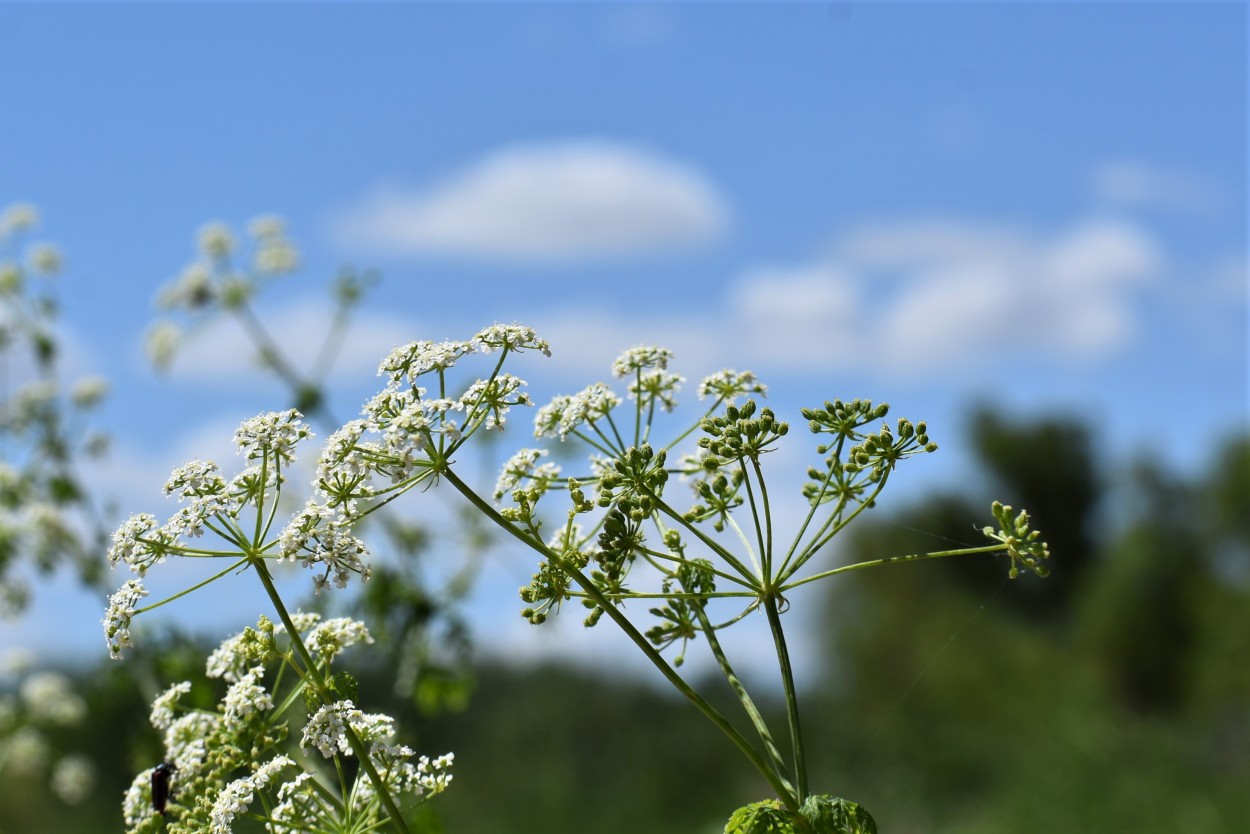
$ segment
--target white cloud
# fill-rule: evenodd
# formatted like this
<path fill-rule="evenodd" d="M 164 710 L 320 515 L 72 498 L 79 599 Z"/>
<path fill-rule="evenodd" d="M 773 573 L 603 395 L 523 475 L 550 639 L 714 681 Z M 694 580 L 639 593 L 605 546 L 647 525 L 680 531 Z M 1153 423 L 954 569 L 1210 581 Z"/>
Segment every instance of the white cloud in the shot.
<path fill-rule="evenodd" d="M 767 374 L 868 369 L 902 378 L 927 373 L 996 368 L 1023 355 L 1077 361 L 1094 360 L 1124 349 L 1137 337 L 1136 316 L 1141 294 L 1165 267 L 1155 242 L 1138 227 L 1121 221 L 1092 218 L 1051 234 L 980 221 L 929 221 L 878 223 L 853 230 L 826 256 L 807 263 L 750 267 L 725 286 L 721 298 L 678 316 L 625 317 L 605 310 L 565 308 L 526 317 L 553 346 L 552 370 L 580 381 L 607 376 L 610 361 L 623 349 L 641 343 L 661 344 L 675 350 L 678 371 L 694 381 L 727 365 Z"/>
<path fill-rule="evenodd" d="M 1118 160 L 1102 164 L 1092 173 L 1091 184 L 1095 196 L 1099 199 L 1115 205 L 1131 207 L 1163 208 L 1184 211 L 1209 211 L 1219 206 L 1221 194 L 1216 184 L 1196 173 L 1128 160 Z"/>
<path fill-rule="evenodd" d="M 815 264 L 746 271 L 730 296 L 730 309 L 757 354 L 798 367 L 849 366 L 869 350 L 876 366 L 898 372 L 956 366 L 1023 348 L 1055 355 L 1092 357 L 1124 346 L 1133 336 L 1133 306 L 1136 289 L 1161 269 L 1161 258 L 1152 241 L 1140 230 L 1123 222 L 1090 219 L 1052 237 L 980 222 L 923 221 L 871 225 L 848 233 L 831 256 Z"/>
<path fill-rule="evenodd" d="M 685 164 L 630 145 L 586 140 L 509 146 L 499 149 L 433 187 L 417 190 L 391 188 L 379 190 L 338 217 L 334 227 L 337 237 L 348 246 L 401 255 L 444 254 L 479 258 L 548 261 L 631 255 L 703 244 L 718 237 L 727 225 L 727 202 L 710 181 Z"/>

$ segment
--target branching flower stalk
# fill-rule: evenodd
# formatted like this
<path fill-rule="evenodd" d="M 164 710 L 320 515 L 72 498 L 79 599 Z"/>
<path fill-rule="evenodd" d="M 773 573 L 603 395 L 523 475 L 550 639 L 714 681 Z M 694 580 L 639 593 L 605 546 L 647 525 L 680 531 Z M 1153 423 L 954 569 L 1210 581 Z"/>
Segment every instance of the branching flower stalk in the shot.
<path fill-rule="evenodd" d="M 283 345 L 262 315 L 266 294 L 278 289 L 300 268 L 301 256 L 280 217 L 270 215 L 253 218 L 241 235 L 225 222 L 208 223 L 198 231 L 195 259 L 159 291 L 157 302 L 162 314 L 149 331 L 149 354 L 158 371 L 168 366 L 183 347 L 222 318 L 234 320 L 252 344 L 260 366 L 287 389 L 289 402 L 313 424 L 329 434 L 338 429 L 325 382 L 348 332 L 350 322 L 363 297 L 380 279 L 371 271 L 341 270 L 331 283 L 329 292 L 333 313 L 310 363 L 301 362 Z M 463 531 L 470 543 L 459 569 L 435 581 L 422 567 L 419 557 L 424 528 L 394 513 L 374 514 L 386 541 L 377 545 L 400 556 L 379 568 L 386 576 L 382 588 L 353 599 L 354 610 L 374 622 L 403 672 L 396 678 L 396 693 L 415 697 L 423 709 L 435 711 L 456 701 L 457 693 L 468 690 L 468 639 L 462 636 L 448 647 L 446 634 L 468 635 L 457 605 L 467 594 L 480 567 L 485 541 L 472 539 L 473 529 Z"/>
<path fill-rule="evenodd" d="M 1048 552 L 1023 512 L 1013 517 L 1010 508 L 993 505 L 998 528 L 985 528 L 992 545 L 852 563 L 802 575 L 802 571 L 849 524 L 874 505 L 898 464 L 908 457 L 935 451 L 925 424 L 903 419 L 873 430 L 889 409 L 865 400 L 833 401 L 802 412 L 812 434 L 832 436 L 816 448 L 824 466 L 812 467 L 802 493 L 808 505 L 806 517 L 783 551 L 777 550 L 773 508 L 763 462 L 789 432 L 789 426 L 745 396 L 766 393 L 753 374 L 726 370 L 703 381 L 699 394 L 714 400 L 703 416 L 664 447 L 649 445 L 661 413 L 673 410 L 682 378 L 668 372 L 670 351 L 645 346 L 625 352 L 613 366 L 616 377 L 628 380 L 627 395 L 635 401 L 629 421 L 613 416 L 625 399 L 600 382 L 575 395 L 558 397 L 537 412 L 535 436 L 562 442 L 583 442 L 591 452 L 590 471 L 566 478 L 553 463 L 538 464 L 547 450 L 521 449 L 503 468 L 493 496 L 511 498 L 511 505 L 495 509 L 448 467 L 438 474 L 490 519 L 539 555 L 541 562 L 530 584 L 521 590 L 525 617 L 537 625 L 574 598 L 591 610 L 585 624 L 592 627 L 606 613 L 670 682 L 724 732 L 776 791 L 780 811 L 803 830 L 853 830 L 828 826 L 872 826 L 871 817 L 852 803 L 810 794 L 796 685 L 783 625 L 789 591 L 822 578 L 879 564 L 980 553 L 1007 553 L 1013 578 L 1022 567 L 1043 575 Z M 715 633 L 762 610 L 774 640 L 789 729 L 791 759 L 788 765 L 757 707 L 726 656 Z M 680 641 L 684 645 L 701 634 L 757 732 L 764 752 L 749 743 L 678 672 L 685 650 L 670 663 L 660 651 Z M 538 504 L 562 490 L 572 503 L 553 537 L 545 538 Z M 660 621 L 644 635 L 621 608 L 630 599 L 664 602 L 649 612 Z M 684 512 L 665 493 L 672 474 L 687 479 L 694 491 L 695 505 Z M 725 622 L 713 625 L 707 606 L 738 600 L 743 607 Z M 669 456 L 692 432 L 699 431 L 698 452 L 671 466 Z M 633 568 L 647 564 L 660 587 L 634 589 L 628 582 Z M 690 557 L 687 541 L 703 546 L 710 558 Z M 593 517 L 588 530 L 577 522 Z M 627 443 L 620 426 L 631 427 Z"/>
<path fill-rule="evenodd" d="M 215 469 L 197 463 L 175 473 L 166 491 L 179 491 L 188 505 L 163 528 L 150 516 L 135 516 L 116 534 L 112 559 L 125 561 L 139 573 L 170 555 L 240 558 L 261 578 L 288 632 L 295 631 L 269 571 L 269 563 L 292 560 L 315 569 L 315 588 L 344 587 L 352 576 L 369 577 L 368 553 L 352 532 L 356 524 L 416 487 L 445 481 L 485 517 L 541 558 L 530 583 L 521 589 L 525 618 L 538 625 L 573 599 L 588 609 L 587 627 L 608 616 L 672 685 L 726 735 L 772 788 L 777 798 L 735 812 L 726 831 L 872 832 L 876 826 L 859 805 L 809 791 L 797 692 L 783 625 L 790 590 L 823 578 L 876 564 L 979 553 L 1007 553 L 1012 577 L 1023 567 L 1043 575 L 1048 551 L 1026 516 L 996 503 L 988 546 L 853 563 L 800 574 L 850 522 L 873 506 L 897 465 L 908 457 L 935 451 L 924 424 L 903 420 L 871 430 L 889 409 L 864 400 L 828 402 L 802 413 L 812 434 L 831 436 L 816 447 L 823 463 L 812 467 L 801 493 L 809 508 L 797 532 L 781 552 L 763 460 L 789 435 L 789 425 L 748 397 L 767 393 L 752 372 L 723 371 L 702 381 L 698 394 L 713 401 L 704 414 L 666 446 L 651 445 L 684 380 L 668 371 L 669 350 L 643 346 L 626 351 L 612 367 L 634 405 L 627 421 L 613 415 L 626 400 L 604 382 L 556 399 L 535 414 L 535 435 L 559 442 L 584 443 L 591 452 L 588 469 L 568 478 L 542 449 L 521 449 L 505 464 L 494 488 L 494 505 L 455 471 L 456 452 L 480 432 L 503 429 L 512 407 L 531 404 L 524 382 L 504 370 L 513 353 L 550 350 L 530 327 L 495 324 L 466 341 L 416 342 L 394 349 L 378 369 L 386 384 L 362 409 L 360 418 L 341 426 L 323 446 L 314 486 L 315 495 L 274 540 L 268 537 L 283 472 L 295 440 L 308 434 L 294 413 L 267 415 L 240 429 L 240 445 L 257 464 L 228 486 Z M 790 738 L 789 762 L 718 640 L 718 632 L 762 610 L 774 640 Z M 755 730 L 761 747 L 750 742 L 678 672 L 688 643 L 702 635 Z M 130 642 L 129 624 L 145 591 L 134 579 L 117 593 L 105 626 L 115 653 Z M 316 696 L 320 721 L 340 690 L 318 668 L 308 647 L 294 639 L 292 667 Z M 458 383 L 460 362 L 485 354 L 496 355 L 488 376 Z M 184 540 L 213 530 L 238 551 L 197 550 Z M 644 631 L 622 608 L 628 600 L 650 600 L 653 624 Z M 692 488 L 694 504 L 681 510 L 668 487 L 680 478 Z M 348 733 L 341 744 L 367 763 L 366 739 Z M 246 503 L 255 507 L 250 537 L 237 519 Z M 695 450 L 676 461 L 677 445 L 699 432 Z M 364 767 L 377 792 L 383 793 L 381 768 Z M 551 513 L 539 513 L 560 492 L 569 502 Z M 679 643 L 683 649 L 670 661 L 663 653 Z M 727 618 L 711 616 L 730 605 Z"/>
<path fill-rule="evenodd" d="M 228 484 L 215 464 L 195 460 L 175 470 L 164 488 L 185 503 L 164 526 L 147 514 L 132 516 L 114 535 L 109 561 L 127 564 L 140 578 L 127 581 L 111 600 L 104 622 L 106 640 L 114 657 L 133 644 L 130 628 L 133 618 L 238 572 L 254 572 L 271 600 L 290 645 L 284 653 L 274 648 L 272 626 L 266 638 L 250 637 L 244 644 L 260 642 L 243 659 L 262 664 L 280 655 L 283 669 L 294 673 L 315 724 L 320 715 L 333 719 L 330 741 L 315 746 L 336 765 L 340 784 L 338 799 L 328 793 L 314 770 L 296 768 L 296 779 L 279 785 L 258 758 L 275 750 L 286 733 L 281 711 L 274 715 L 263 739 L 239 737 L 226 709 L 225 732 L 209 727 L 194 737 L 199 746 L 192 749 L 167 737 L 167 756 L 180 785 L 172 809 L 151 808 L 173 817 L 172 830 L 227 832 L 236 809 L 240 814 L 260 788 L 273 789 L 278 809 L 302 796 L 286 816 L 262 815 L 273 832 L 301 831 L 317 819 L 333 825 L 377 827 L 385 819 L 399 834 L 410 834 L 398 797 L 424 799 L 446 787 L 449 758 L 439 765 L 433 783 L 429 764 L 414 763 L 412 750 L 392 743 L 393 721 L 385 716 L 364 716 L 354 707 L 355 683 L 343 673 L 331 674 L 330 661 L 348 644 L 373 641 L 363 623 L 339 621 L 318 624 L 308 615 L 291 615 L 271 574 L 269 564 L 295 560 L 314 570 L 314 588 L 345 587 L 353 575 L 367 581 L 370 571 L 367 549 L 350 531 L 356 520 L 355 506 L 311 501 L 276 535 L 272 535 L 287 465 L 294 460 L 296 446 L 312 434 L 295 410 L 260 415 L 240 425 L 234 440 L 250 464 Z M 161 602 L 140 609 L 138 602 L 148 594 L 140 581 L 149 569 L 170 558 L 226 559 L 230 566 Z M 143 813 L 143 781 L 151 772 L 137 780 L 125 812 L 131 832 L 144 832 L 154 825 L 153 813 Z M 359 781 L 349 788 L 339 755 L 356 756 L 367 787 Z M 209 676 L 225 667 L 227 680 L 242 674 L 240 661 L 215 658 L 209 660 Z M 227 544 L 226 550 L 196 545 L 207 530 Z M 232 750 L 252 752 L 218 761 L 214 757 Z M 272 697 L 254 692 L 249 697 L 271 705 Z M 231 778 L 251 768 L 252 776 Z"/>

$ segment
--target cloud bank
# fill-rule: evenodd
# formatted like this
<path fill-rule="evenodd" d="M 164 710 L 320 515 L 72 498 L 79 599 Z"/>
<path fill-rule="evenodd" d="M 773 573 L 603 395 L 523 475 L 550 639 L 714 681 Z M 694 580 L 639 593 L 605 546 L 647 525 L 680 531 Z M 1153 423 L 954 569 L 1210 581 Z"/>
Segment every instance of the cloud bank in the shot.
<path fill-rule="evenodd" d="M 1124 347 L 1133 337 L 1137 291 L 1162 270 L 1162 258 L 1152 240 L 1138 228 L 1121 221 L 1094 218 L 1048 236 L 985 222 L 919 221 L 871 225 L 850 232 L 837 245 L 832 255 L 814 264 L 759 267 L 743 273 L 731 295 L 731 309 L 743 332 L 755 334 L 754 353 L 793 366 L 844 365 L 858 361 L 855 352 L 870 351 L 874 365 L 893 372 L 948 368 L 994 356 L 1029 351 L 1070 358 L 1095 358 Z"/>
<path fill-rule="evenodd" d="M 430 188 L 411 190 L 392 187 L 378 190 L 339 216 L 333 225 L 337 239 L 351 248 L 395 255 L 437 255 L 496 260 L 559 261 L 638 255 L 705 244 L 723 234 L 729 216 L 728 204 L 712 183 L 688 165 L 627 144 L 602 141 L 571 141 L 507 146 L 492 153 Z"/>

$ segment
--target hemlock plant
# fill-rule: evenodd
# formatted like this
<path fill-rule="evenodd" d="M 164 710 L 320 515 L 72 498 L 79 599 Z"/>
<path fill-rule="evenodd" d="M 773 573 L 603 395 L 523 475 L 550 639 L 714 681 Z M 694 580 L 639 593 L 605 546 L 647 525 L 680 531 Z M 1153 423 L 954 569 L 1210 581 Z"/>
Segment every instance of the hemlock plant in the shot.
<path fill-rule="evenodd" d="M 149 515 L 134 516 L 116 532 L 110 558 L 138 572 L 113 598 L 104 627 L 114 655 L 131 643 L 130 620 L 157 605 L 141 608 L 143 572 L 169 557 L 227 559 L 228 566 L 189 591 L 244 571 L 260 579 L 282 621 L 256 631 L 270 635 L 233 667 L 236 681 L 259 687 L 269 662 L 292 673 L 310 716 L 302 745 L 340 764 L 342 755 L 356 755 L 365 778 L 334 792 L 328 775 L 276 757 L 244 756 L 214 770 L 172 806 L 178 814 L 221 811 L 213 831 L 231 830 L 224 811 L 257 815 L 274 832 L 313 830 L 291 824 L 273 810 L 302 785 L 318 785 L 322 830 L 347 831 L 359 792 L 375 801 L 369 826 L 405 831 L 402 783 L 395 781 L 389 718 L 360 716 L 353 687 L 334 673 L 315 633 L 288 612 L 270 570 L 276 562 L 296 562 L 311 570 L 317 592 L 369 579 L 371 555 L 354 530 L 360 522 L 408 491 L 444 482 L 538 560 L 533 576 L 520 592 L 525 618 L 538 625 L 573 601 L 585 607 L 587 627 L 610 619 L 667 680 L 722 732 L 771 787 L 775 796 L 732 812 L 726 834 L 875 832 L 870 814 L 853 802 L 814 792 L 808 783 L 799 705 L 784 624 L 794 588 L 874 565 L 975 554 L 1006 554 L 1012 578 L 1024 569 L 1044 576 L 1048 550 L 1024 513 L 996 503 L 985 546 L 906 555 L 836 566 L 819 563 L 834 538 L 875 503 L 901 461 L 937 450 L 923 422 L 900 419 L 886 425 L 888 407 L 865 400 L 832 400 L 801 412 L 815 443 L 815 460 L 794 500 L 804 509 L 794 531 L 779 531 L 766 468 L 767 455 L 793 439 L 789 424 L 755 400 L 767 392 L 752 372 L 725 370 L 700 382 L 701 414 L 665 436 L 684 379 L 669 371 L 670 351 L 640 346 L 622 353 L 611 369 L 625 392 L 600 382 L 537 409 L 534 435 L 542 441 L 579 446 L 589 454 L 584 468 L 566 473 L 544 448 L 521 448 L 503 467 L 492 493 L 482 494 L 461 476 L 455 455 L 480 433 L 504 428 L 514 407 L 532 405 L 523 380 L 504 370 L 515 353 L 550 353 L 547 343 L 523 325 L 493 325 L 465 341 L 416 342 L 397 348 L 380 364 L 385 387 L 323 444 L 313 485 L 313 499 L 279 527 L 276 501 L 297 445 L 311 434 L 296 411 L 263 415 L 242 425 L 235 439 L 251 466 L 228 482 L 213 465 L 195 461 L 175 472 L 165 489 L 185 504 L 164 526 Z M 722 645 L 719 633 L 752 616 L 763 616 L 771 633 L 787 715 L 784 744 L 777 741 Z M 689 643 L 702 640 L 751 723 L 753 740 L 737 730 L 679 671 Z M 214 754 L 206 742 L 204 757 L 177 770 L 198 774 Z M 462 376 L 462 366 L 485 359 L 486 374 Z M 224 550 L 200 544 L 205 531 L 227 542 Z M 266 796 L 259 814 L 246 796 Z M 403 766 L 422 772 L 408 749 Z M 259 715 L 279 711 L 263 697 Z M 231 714 L 228 692 L 218 721 Z M 418 776 L 401 782 L 428 789 Z M 270 647 L 281 633 L 286 648 Z M 360 622 L 351 633 L 368 634 Z"/>

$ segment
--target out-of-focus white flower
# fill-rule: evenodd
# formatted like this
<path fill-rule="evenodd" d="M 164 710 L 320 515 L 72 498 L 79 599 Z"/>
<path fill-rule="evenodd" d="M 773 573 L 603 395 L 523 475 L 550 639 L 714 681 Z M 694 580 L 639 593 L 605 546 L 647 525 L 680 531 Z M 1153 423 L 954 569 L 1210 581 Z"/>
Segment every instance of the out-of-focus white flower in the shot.
<path fill-rule="evenodd" d="M 228 226 L 222 223 L 216 222 L 203 225 L 197 235 L 199 249 L 205 256 L 214 259 L 227 257 L 234 251 L 235 245 L 234 237 Z"/>
<path fill-rule="evenodd" d="M 64 259 L 60 250 L 55 246 L 48 243 L 40 243 L 32 246 L 28 254 L 28 260 L 32 271 L 41 275 L 54 275 L 61 271 Z"/>
<path fill-rule="evenodd" d="M 262 215 L 254 218 L 248 222 L 248 234 L 255 239 L 280 238 L 284 237 L 286 232 L 284 219 L 277 215 Z"/>
<path fill-rule="evenodd" d="M 9 295 L 16 294 L 22 288 L 22 272 L 19 266 L 15 263 L 6 260 L 0 263 L 0 295 Z"/>
<path fill-rule="evenodd" d="M 45 765 L 48 758 L 48 745 L 42 734 L 35 727 L 25 726 L 18 729 L 7 738 L 7 768 L 16 774 L 31 775 L 39 773 Z"/>
<path fill-rule="evenodd" d="M 52 671 L 43 671 L 31 675 L 22 682 L 19 692 L 22 699 L 32 720 L 65 726 L 79 723 L 86 714 L 86 705 L 82 698 L 73 690 L 71 682 L 65 675 Z"/>
<path fill-rule="evenodd" d="M 151 327 L 148 331 L 145 338 L 145 348 L 150 361 L 159 369 L 164 370 L 169 366 L 181 342 L 182 332 L 178 326 L 169 322 L 159 322 Z"/>
<path fill-rule="evenodd" d="M 77 379 L 72 385 L 70 391 L 71 400 L 78 408 L 90 408 L 97 404 L 107 395 L 110 386 L 106 378 L 98 376 L 88 376 Z"/>
<path fill-rule="evenodd" d="M 95 785 L 96 777 L 96 769 L 91 760 L 81 754 L 70 754 L 57 761 L 53 768 L 50 781 L 53 792 L 63 801 L 71 805 L 79 803 L 89 796 Z"/>
<path fill-rule="evenodd" d="M 39 213 L 33 204 L 22 202 L 8 205 L 0 216 L 0 238 L 27 231 L 35 227 L 39 221 Z"/>

